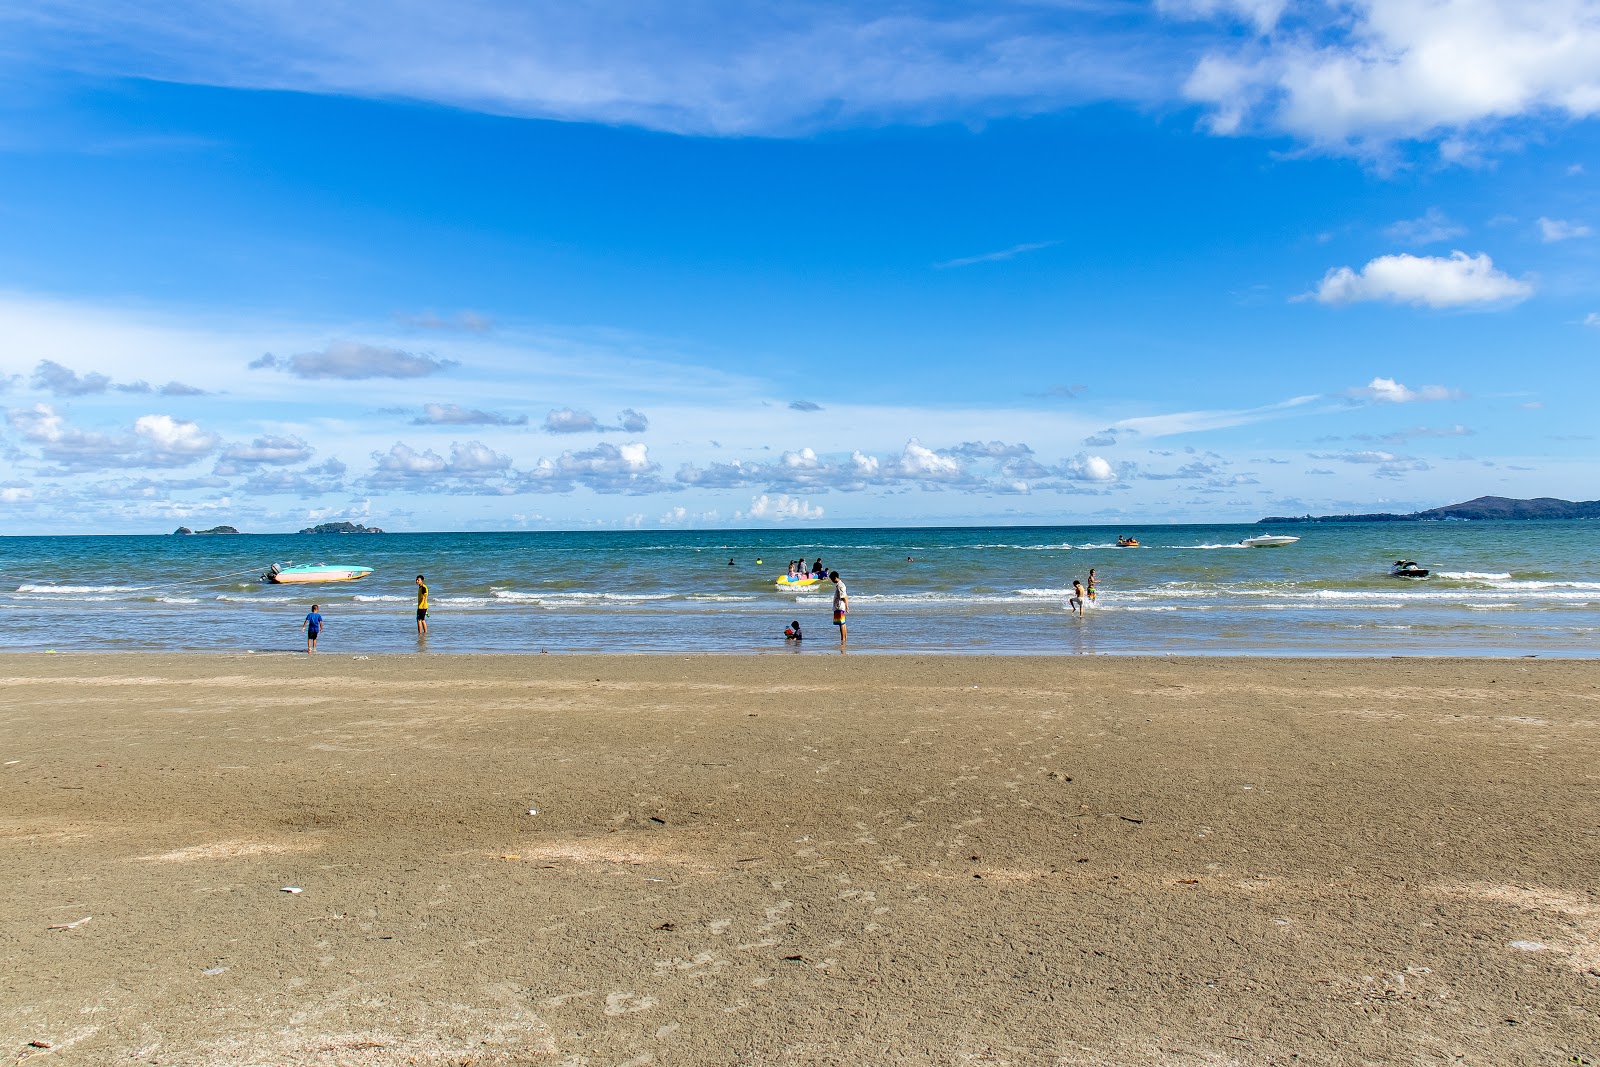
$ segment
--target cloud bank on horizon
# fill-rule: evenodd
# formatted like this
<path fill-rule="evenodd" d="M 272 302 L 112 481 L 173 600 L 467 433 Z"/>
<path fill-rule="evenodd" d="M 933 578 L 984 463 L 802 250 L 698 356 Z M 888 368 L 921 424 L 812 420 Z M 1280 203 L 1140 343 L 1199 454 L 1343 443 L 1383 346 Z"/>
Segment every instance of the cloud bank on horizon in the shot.
<path fill-rule="evenodd" d="M 0 13 L 14 132 L 0 154 L 22 223 L 0 239 L 0 498 L 17 530 L 149 528 L 228 510 L 238 523 L 286 527 L 345 511 L 395 527 L 512 526 L 535 502 L 548 525 L 635 524 L 645 498 L 660 524 L 1241 519 L 1287 510 L 1404 509 L 1477 494 L 1569 495 L 1596 472 L 1582 396 L 1600 382 L 1600 269 L 1590 175 L 1600 164 L 1600 0 L 1161 0 L 1153 4 L 819 5 L 615 4 L 233 2 L 152 7 L 124 0 L 46 0 Z M 1440 411 L 1436 425 L 1395 418 L 1399 408 Z"/>

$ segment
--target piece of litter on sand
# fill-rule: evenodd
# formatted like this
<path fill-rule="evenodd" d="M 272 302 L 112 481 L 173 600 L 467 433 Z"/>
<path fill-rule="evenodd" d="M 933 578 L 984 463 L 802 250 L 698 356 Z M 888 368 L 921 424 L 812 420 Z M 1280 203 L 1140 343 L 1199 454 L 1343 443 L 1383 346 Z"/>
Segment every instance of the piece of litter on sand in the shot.
<path fill-rule="evenodd" d="M 538 809 L 532 808 L 527 810 L 527 815 L 531 816 L 535 816 L 539 814 Z"/>
<path fill-rule="evenodd" d="M 353 657 L 354 660 L 359 661 L 364 661 L 369 659 L 369 657 L 365 655 L 358 655 Z"/>
<path fill-rule="evenodd" d="M 216 976 L 228 970 L 228 966 L 218 966 L 206 969 L 201 972 L 203 976 Z"/>
<path fill-rule="evenodd" d="M 291 886 L 283 886 L 279 891 L 291 894 L 298 894 L 304 891 L 301 887 Z"/>
<path fill-rule="evenodd" d="M 33 1040 L 27 1043 L 29 1048 L 46 1049 L 53 1047 L 53 1046 L 50 1042 L 41 1040 Z"/>
<path fill-rule="evenodd" d="M 1523 951 L 1541 951 L 1548 950 L 1549 946 L 1539 942 L 1524 940 L 1513 940 L 1508 943 L 1508 947 Z"/>
<path fill-rule="evenodd" d="M 92 916 L 86 916 L 81 919 L 67 923 L 50 925 L 47 929 L 56 930 L 71 930 L 83 925 L 91 921 Z"/>

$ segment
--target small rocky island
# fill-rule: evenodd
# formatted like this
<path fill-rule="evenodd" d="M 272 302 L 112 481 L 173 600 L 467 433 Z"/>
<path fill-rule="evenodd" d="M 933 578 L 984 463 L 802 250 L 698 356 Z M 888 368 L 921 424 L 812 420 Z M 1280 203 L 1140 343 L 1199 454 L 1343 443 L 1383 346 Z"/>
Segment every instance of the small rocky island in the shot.
<path fill-rule="evenodd" d="M 1570 501 L 1557 498 L 1516 499 L 1493 496 L 1484 496 L 1465 502 L 1407 514 L 1377 513 L 1315 516 L 1272 516 L 1258 520 L 1258 524 L 1441 521 L 1448 520 L 1477 520 L 1600 519 L 1600 501 Z"/>
<path fill-rule="evenodd" d="M 208 529 L 196 531 L 184 526 L 180 526 L 173 532 L 173 536 L 208 535 L 216 535 L 237 534 L 241 532 L 235 528 L 226 524 Z"/>
<path fill-rule="evenodd" d="M 358 523 L 354 524 L 347 521 L 320 524 L 300 530 L 300 534 L 382 534 L 383 530 L 374 526 L 369 527 Z"/>

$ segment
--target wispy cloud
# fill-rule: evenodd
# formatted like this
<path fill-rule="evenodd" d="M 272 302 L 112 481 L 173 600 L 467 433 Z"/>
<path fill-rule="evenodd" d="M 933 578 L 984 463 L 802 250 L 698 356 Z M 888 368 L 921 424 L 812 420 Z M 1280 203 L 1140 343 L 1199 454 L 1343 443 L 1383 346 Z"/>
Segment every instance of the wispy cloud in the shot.
<path fill-rule="evenodd" d="M 1553 243 L 1578 238 L 1592 236 L 1594 230 L 1588 225 L 1572 221 L 1540 217 L 1537 222 L 1542 240 L 1546 243 Z"/>
<path fill-rule="evenodd" d="M 247 0 L 222 6 L 191 0 L 158 10 L 122 0 L 41 0 L 37 8 L 0 17 L 13 45 L 65 67 L 191 83 L 428 101 L 501 114 L 641 127 L 697 135 L 787 135 L 839 127 L 1034 114 L 1082 101 L 1153 101 L 1171 96 L 1187 59 L 1158 34 L 1140 33 L 1158 19 L 1152 11 L 1130 16 L 1115 5 L 1001 3 L 973 11 L 922 4 L 884 10 L 840 4 L 752 5 L 723 0 L 694 4 L 647 0 L 628 4 L 530 5 L 509 0 L 458 0 L 450 5 L 321 4 L 311 0 Z"/>
<path fill-rule="evenodd" d="M 1383 231 L 1390 239 L 1406 245 L 1422 245 L 1442 242 L 1466 234 L 1466 228 L 1452 221 L 1436 207 L 1429 209 L 1419 218 L 1396 221 Z"/>
<path fill-rule="evenodd" d="M 1316 395 L 1305 395 L 1254 408 L 1203 410 L 1130 418 L 1119 421 L 1112 430 L 1137 432 L 1151 439 L 1188 433 L 1223 429 L 1288 416 L 1323 398 Z"/>
<path fill-rule="evenodd" d="M 935 269 L 949 269 L 1008 260 L 1023 254 L 1051 247 L 1060 242 L 1052 241 L 1022 243 L 999 251 L 948 260 L 934 264 Z"/>

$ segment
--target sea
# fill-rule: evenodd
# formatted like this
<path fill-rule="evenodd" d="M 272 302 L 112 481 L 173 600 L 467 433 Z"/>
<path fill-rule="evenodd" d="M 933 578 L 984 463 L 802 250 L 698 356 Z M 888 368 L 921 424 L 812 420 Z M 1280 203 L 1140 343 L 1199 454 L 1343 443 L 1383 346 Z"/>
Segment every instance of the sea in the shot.
<path fill-rule="evenodd" d="M 837 653 L 829 585 L 798 593 L 775 586 L 790 559 L 822 560 L 848 584 L 850 653 L 1131 655 L 1588 657 L 1600 652 L 1600 523 L 1584 521 L 1394 523 L 913 528 L 280 535 L 0 537 L 0 643 L 12 650 L 270 652 L 304 650 L 299 624 L 315 600 L 327 622 L 318 650 L 324 654 L 428 653 Z M 364 580 L 314 586 L 277 586 L 258 580 L 273 562 L 353 564 L 375 568 Z M 1080 620 L 1067 606 L 1073 579 L 1084 579 L 1095 568 L 1098 596 Z M 421 572 L 431 588 L 430 634 L 415 634 L 415 578 Z M 1269 533 L 1298 536 L 1299 542 L 1279 548 L 1241 548 L 1241 539 Z M 1430 569 L 1427 579 L 1391 578 L 1387 568 L 1401 558 Z M 782 630 L 799 621 L 806 640 L 787 644 Z M 1117 548 L 1118 535 L 1138 537 L 1140 548 Z"/>

